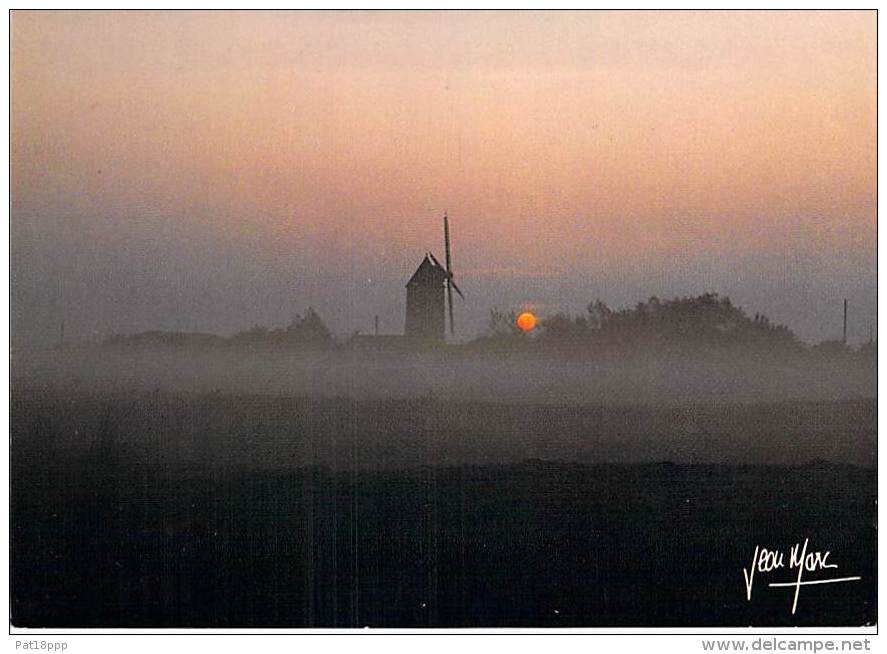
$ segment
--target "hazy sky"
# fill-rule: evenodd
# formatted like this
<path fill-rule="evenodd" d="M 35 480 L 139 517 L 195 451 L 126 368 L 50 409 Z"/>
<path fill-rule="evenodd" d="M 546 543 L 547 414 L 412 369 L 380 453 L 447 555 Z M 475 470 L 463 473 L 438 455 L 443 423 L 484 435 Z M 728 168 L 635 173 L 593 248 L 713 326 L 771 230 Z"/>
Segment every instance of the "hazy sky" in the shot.
<path fill-rule="evenodd" d="M 457 305 L 458 328 L 468 337 L 484 327 L 490 307 L 578 311 L 597 296 L 613 305 L 714 290 L 790 326 L 807 341 L 841 336 L 841 297 L 850 298 L 850 337 L 861 341 L 876 319 L 876 12 L 298 13 L 258 12 L 12 12 L 12 338 L 54 339 L 63 316 L 72 338 L 157 328 L 231 332 L 257 323 L 282 325 L 312 304 L 337 333 L 371 329 L 376 313 L 385 332 L 403 331 L 404 285 L 428 249 L 443 255 L 441 215 L 452 217 L 454 270 L 467 299 Z"/>

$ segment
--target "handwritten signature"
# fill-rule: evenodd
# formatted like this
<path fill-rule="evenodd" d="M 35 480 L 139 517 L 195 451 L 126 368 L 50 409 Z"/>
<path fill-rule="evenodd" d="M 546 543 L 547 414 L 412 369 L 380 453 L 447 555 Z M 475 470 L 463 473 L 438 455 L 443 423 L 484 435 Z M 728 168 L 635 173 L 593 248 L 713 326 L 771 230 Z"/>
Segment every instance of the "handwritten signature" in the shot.
<path fill-rule="evenodd" d="M 815 585 L 857 581 L 862 578 L 858 576 L 837 577 L 802 581 L 805 572 L 816 572 L 821 570 L 838 568 L 837 564 L 829 563 L 830 551 L 808 551 L 809 538 L 806 538 L 802 547 L 799 542 L 789 549 L 788 570 L 792 571 L 797 570 L 797 576 L 795 581 L 769 583 L 769 587 L 794 587 L 794 597 L 791 614 L 795 614 L 797 606 L 800 587 L 806 585 Z M 786 567 L 785 552 L 780 550 L 770 550 L 757 546 L 751 564 L 751 568 L 743 568 L 747 595 L 747 600 L 751 601 L 752 591 L 756 572 L 763 574 L 769 573 Z"/>

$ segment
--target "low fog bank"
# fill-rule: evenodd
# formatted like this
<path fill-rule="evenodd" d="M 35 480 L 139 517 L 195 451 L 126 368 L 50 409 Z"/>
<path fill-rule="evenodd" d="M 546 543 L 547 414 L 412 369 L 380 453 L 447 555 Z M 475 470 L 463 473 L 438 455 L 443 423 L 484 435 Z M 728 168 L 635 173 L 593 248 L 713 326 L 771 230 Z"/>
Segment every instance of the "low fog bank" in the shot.
<path fill-rule="evenodd" d="M 511 354 L 446 348 L 426 351 L 364 352 L 342 349 L 322 351 L 231 351 L 164 349 L 141 350 L 86 349 L 14 355 L 11 411 L 14 454 L 39 460 L 63 460 L 77 467 L 95 459 L 133 470 L 155 470 L 157 474 L 328 466 L 333 469 L 512 463 L 532 459 L 595 463 L 651 462 L 802 465 L 818 460 L 874 467 L 876 450 L 875 360 L 851 352 L 836 356 L 789 356 L 721 350 L 704 352 L 629 352 L 576 356 L 552 350 Z"/>
<path fill-rule="evenodd" d="M 813 402 L 876 397 L 876 355 L 852 351 L 788 353 L 737 349 L 678 350 L 630 349 L 581 354 L 552 348 L 518 352 L 487 351 L 457 346 L 438 349 L 365 351 L 343 348 L 326 350 L 181 348 L 91 348 L 17 351 L 10 356 L 12 389 L 89 395 L 159 393 L 211 393 L 366 399 L 433 398 L 449 402 L 475 402 L 584 405 L 741 404 L 768 402 Z"/>

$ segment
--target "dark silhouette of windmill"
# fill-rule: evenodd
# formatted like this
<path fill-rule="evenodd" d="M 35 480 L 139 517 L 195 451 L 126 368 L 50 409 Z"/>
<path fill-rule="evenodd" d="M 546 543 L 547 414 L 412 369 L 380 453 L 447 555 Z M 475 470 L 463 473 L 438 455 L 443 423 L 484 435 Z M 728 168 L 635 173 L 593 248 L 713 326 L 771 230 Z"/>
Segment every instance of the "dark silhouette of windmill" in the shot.
<path fill-rule="evenodd" d="M 445 213 L 444 220 L 445 250 L 446 267 L 442 266 L 432 252 L 427 252 L 425 257 L 406 285 L 407 293 L 405 331 L 405 336 L 418 338 L 444 340 L 446 331 L 445 326 L 445 302 L 449 310 L 450 336 L 455 334 L 452 292 L 455 290 L 464 301 L 464 296 L 454 281 L 452 270 L 448 218 Z"/>

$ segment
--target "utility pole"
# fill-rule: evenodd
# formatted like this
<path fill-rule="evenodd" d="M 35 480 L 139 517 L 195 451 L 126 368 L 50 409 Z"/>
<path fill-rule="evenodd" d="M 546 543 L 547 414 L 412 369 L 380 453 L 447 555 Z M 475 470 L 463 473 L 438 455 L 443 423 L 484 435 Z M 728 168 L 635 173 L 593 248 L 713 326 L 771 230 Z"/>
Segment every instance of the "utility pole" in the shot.
<path fill-rule="evenodd" d="M 374 325 L 375 336 L 379 336 L 379 316 L 375 314 Z"/>
<path fill-rule="evenodd" d="M 843 344 L 846 345 L 847 343 L 847 322 L 848 302 L 846 297 L 843 302 Z"/>

